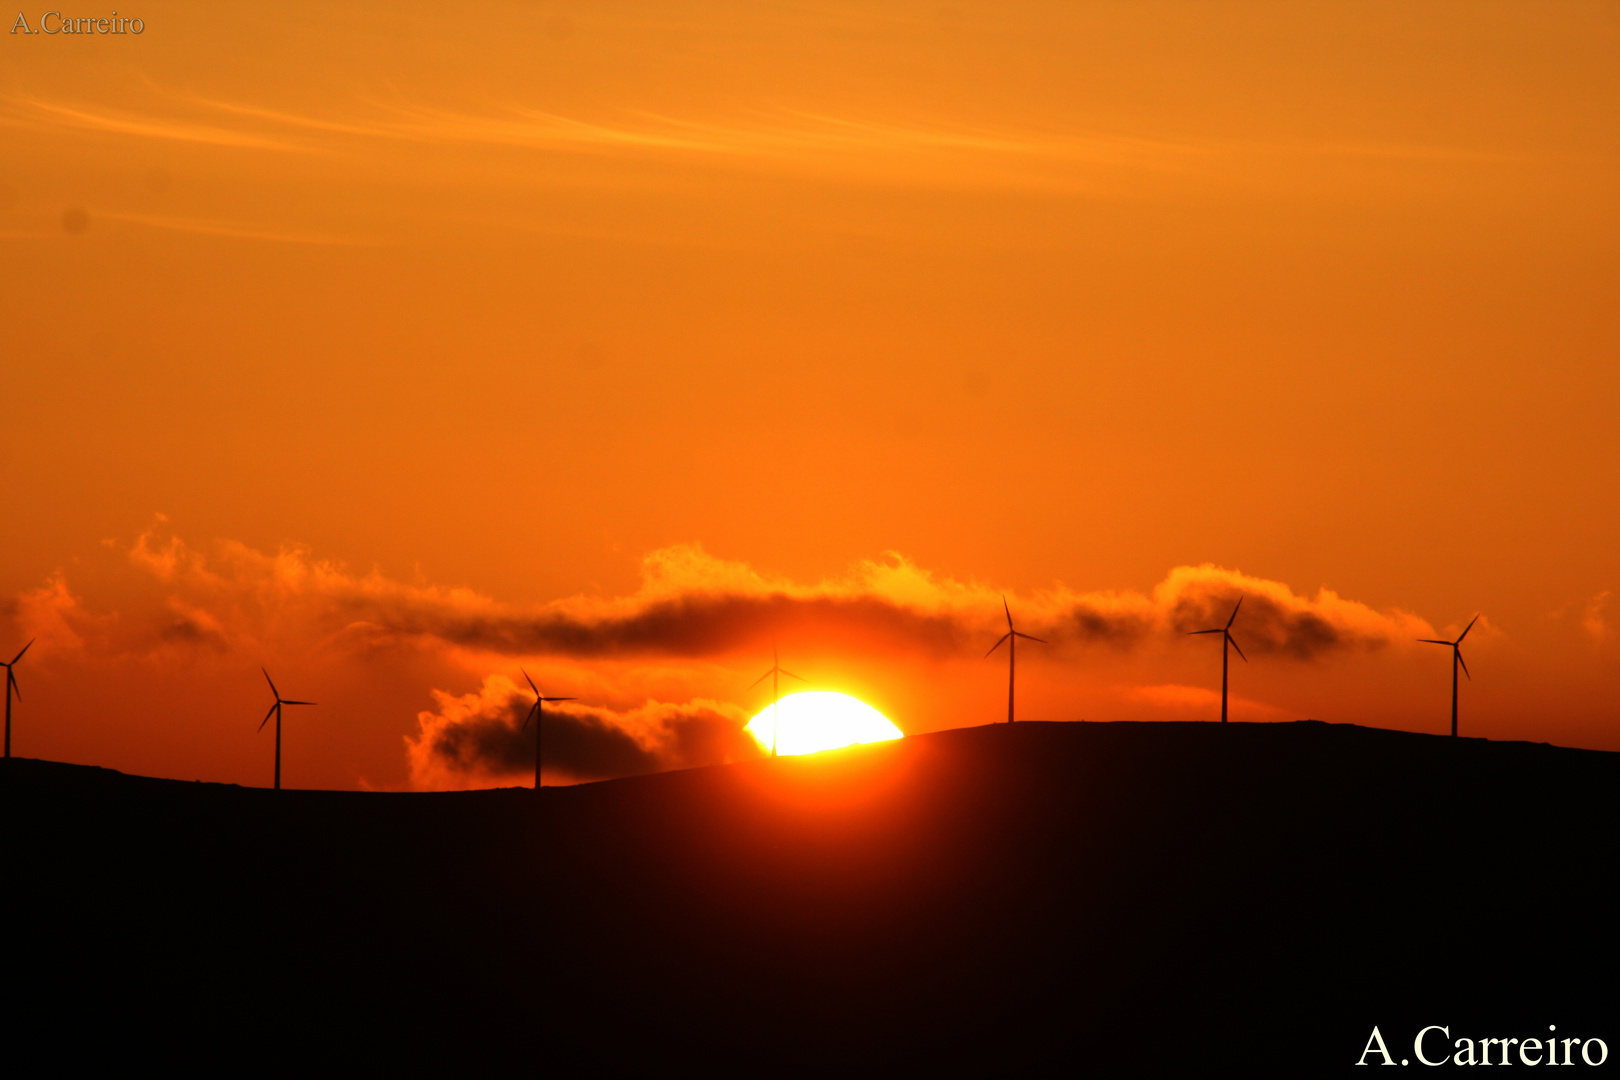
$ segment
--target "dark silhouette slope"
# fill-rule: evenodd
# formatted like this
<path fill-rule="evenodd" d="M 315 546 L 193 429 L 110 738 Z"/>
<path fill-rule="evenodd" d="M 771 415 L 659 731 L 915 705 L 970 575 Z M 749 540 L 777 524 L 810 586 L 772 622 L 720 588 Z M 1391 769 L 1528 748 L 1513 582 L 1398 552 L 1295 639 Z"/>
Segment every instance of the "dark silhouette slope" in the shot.
<path fill-rule="evenodd" d="M 139 778 L 95 768 L 13 759 L 4 772 L 7 881 L 4 907 L 11 1047 L 30 1046 L 76 1061 L 187 1063 L 221 1073 L 265 1065 L 296 1069 L 395 1062 L 462 1064 L 509 1059 L 538 1016 L 539 897 L 542 883 L 532 790 L 413 794 L 272 790 Z"/>
<path fill-rule="evenodd" d="M 776 1068 L 871 1063 L 978 1071 L 1087 1062 L 1148 1072 L 1203 1063 L 1273 1064 L 1300 1074 L 1356 1060 L 1376 1023 L 1398 1061 L 1424 1024 L 1448 1024 L 1459 1038 L 1546 1036 L 1546 1024 L 1613 1039 L 1614 901 L 1609 881 L 1617 834 L 1620 755 L 1312 724 L 1018 724 L 953 731 L 832 755 L 547 791 L 549 1046 L 576 1061 L 651 1066 L 669 1054 L 700 1061 L 738 1054 Z"/>
<path fill-rule="evenodd" d="M 1609 867 L 1616 851 L 1620 755 L 1324 725 L 1018 723 L 909 738 L 899 743 L 543 791 L 399 794 L 267 791 L 136 778 L 96 769 L 14 760 L 5 768 L 7 982 L 21 988 L 7 1041 L 49 1043 L 69 1056 L 240 1064 L 511 1064 L 649 1070 L 740 1063 L 769 1072 L 926 1067 L 953 1072 L 1089 1063 L 1143 1073 L 1214 1062 L 1311 1072 L 1355 1061 L 1376 1023 L 1398 1061 L 1425 1023 L 1477 1038 L 1565 1033 L 1614 1038 L 1616 947 Z"/>

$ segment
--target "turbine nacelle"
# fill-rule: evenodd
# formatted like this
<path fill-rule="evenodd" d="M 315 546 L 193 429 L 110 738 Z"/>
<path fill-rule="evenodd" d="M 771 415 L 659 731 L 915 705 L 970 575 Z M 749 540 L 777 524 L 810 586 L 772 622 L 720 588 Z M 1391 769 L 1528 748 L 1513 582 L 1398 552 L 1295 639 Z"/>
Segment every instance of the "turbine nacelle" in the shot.
<path fill-rule="evenodd" d="M 760 685 L 765 679 L 785 675 L 798 680 L 808 682 L 806 679 L 779 667 L 779 649 L 773 644 L 773 666 L 761 675 L 749 688 L 750 690 Z M 776 679 L 773 679 L 773 734 L 772 757 L 777 756 L 776 737 L 774 714 L 774 707 L 779 697 L 779 691 Z"/>
<path fill-rule="evenodd" d="M 20 687 L 15 678 L 13 668 L 24 656 L 36 639 L 31 639 L 10 662 L 0 661 L 0 665 L 7 669 L 6 683 L 8 693 L 14 691 L 19 701 L 21 698 Z"/>
<path fill-rule="evenodd" d="M 1466 663 L 1461 654 L 1460 645 L 1481 615 L 1477 613 L 1455 641 L 1439 639 L 1416 639 L 1421 643 L 1439 644 L 1451 648 L 1453 653 L 1453 682 L 1451 728 L 1451 736 L 1456 737 L 1458 733 L 1458 687 L 1457 672 L 1460 668 L 1465 677 L 1471 681 L 1471 675 L 1468 671 Z"/>
<path fill-rule="evenodd" d="M 1228 705 L 1228 657 L 1227 646 L 1236 651 L 1245 664 L 1248 660 L 1229 631 L 1233 624 L 1243 601 L 1241 595 L 1229 617 L 1223 627 L 1188 632 L 1189 635 L 1213 634 L 1218 633 L 1223 636 L 1223 657 L 1221 703 L 1221 723 L 1227 723 Z"/>
<path fill-rule="evenodd" d="M 1050 643 L 1043 639 L 1032 636 L 1016 630 L 1010 614 L 1010 609 L 1004 595 L 1003 597 L 1004 611 L 1009 630 L 984 654 L 987 659 L 1002 644 L 1007 642 L 1011 639 L 1020 638 L 1045 644 Z"/>
<path fill-rule="evenodd" d="M 777 647 L 773 646 L 773 665 L 771 669 L 767 669 L 748 689 L 752 689 L 762 683 L 765 679 L 774 675 L 786 675 L 800 681 L 809 681 L 802 677 L 779 667 L 779 655 Z"/>
<path fill-rule="evenodd" d="M 569 701 L 577 699 L 570 697 L 548 697 L 542 694 L 525 669 L 519 668 L 535 696 L 535 700 L 519 730 L 525 732 L 531 721 L 535 722 L 536 734 L 534 772 L 534 787 L 537 797 L 542 787 L 543 719 L 543 707 L 546 702 Z"/>
<path fill-rule="evenodd" d="M 1009 650 L 1008 723 L 1014 722 L 1014 685 L 1016 654 L 1016 641 L 1020 638 L 1038 643 L 1047 644 L 1045 640 L 1016 630 L 1005 595 L 1002 596 L 1004 612 L 1009 630 L 985 654 L 986 659 L 1004 643 L 1008 643 Z"/>
<path fill-rule="evenodd" d="M 535 695 L 536 699 L 525 719 L 520 731 L 526 730 L 531 720 L 535 720 L 542 710 L 544 703 L 549 702 L 578 700 L 573 697 L 549 697 L 542 695 L 533 681 L 527 674 L 526 670 L 519 668 Z"/>
<path fill-rule="evenodd" d="M 4 709 L 4 758 L 10 759 L 11 729 L 11 705 L 13 692 L 20 702 L 21 699 L 20 686 L 16 680 L 13 668 L 23 657 L 34 642 L 32 638 L 10 662 L 0 662 L 0 666 L 7 668 L 4 689 L 5 704 Z"/>
<path fill-rule="evenodd" d="M 1433 643 L 1451 647 L 1454 652 L 1454 659 L 1460 666 L 1465 676 L 1471 681 L 1471 675 L 1468 671 L 1466 663 L 1460 652 L 1460 643 L 1467 635 L 1480 616 L 1476 614 L 1458 638 L 1452 641 L 1437 639 L 1415 639 L 1421 643 Z"/>
<path fill-rule="evenodd" d="M 749 689 L 753 689 L 762 683 L 765 679 L 775 675 L 785 675 L 803 682 L 808 680 L 789 671 L 774 666 L 761 675 L 754 683 L 750 685 Z"/>
<path fill-rule="evenodd" d="M 1243 598 L 1240 597 L 1224 627 L 1187 632 L 1191 635 L 1213 634 L 1218 633 L 1223 634 L 1224 638 L 1246 663 L 1246 658 L 1239 645 L 1230 633 L 1230 629 L 1241 606 Z"/>
<path fill-rule="evenodd" d="M 274 702 L 261 722 L 257 731 L 261 733 L 273 715 L 276 720 L 274 740 L 274 771 L 273 790 L 280 791 L 282 708 L 289 705 L 315 705 L 315 702 L 282 698 L 276 686 L 265 668 L 260 667 L 272 691 Z"/>
<path fill-rule="evenodd" d="M 267 712 L 257 731 L 262 731 L 271 717 L 278 714 L 281 707 L 285 705 L 316 705 L 317 703 L 309 701 L 286 699 L 281 698 L 275 685 L 265 669 L 261 668 L 272 690 L 275 699 L 274 703 Z"/>

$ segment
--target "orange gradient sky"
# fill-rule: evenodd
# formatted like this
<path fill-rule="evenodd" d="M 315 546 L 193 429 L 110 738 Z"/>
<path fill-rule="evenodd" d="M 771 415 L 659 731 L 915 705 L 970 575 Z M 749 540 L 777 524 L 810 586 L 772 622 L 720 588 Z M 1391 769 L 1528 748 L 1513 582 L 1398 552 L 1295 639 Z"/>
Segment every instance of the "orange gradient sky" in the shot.
<path fill-rule="evenodd" d="M 269 782 L 263 662 L 287 694 L 322 704 L 289 714 L 283 775 L 291 787 L 452 786 L 520 780 L 511 718 L 524 665 L 548 692 L 579 697 L 560 736 L 557 781 L 745 756 L 772 644 L 817 687 L 857 694 L 911 733 L 1005 716 L 1005 660 L 980 658 L 998 633 L 1000 595 L 1052 647 L 1019 650 L 1021 718 L 1207 718 L 1218 713 L 1219 646 L 1181 632 L 1250 595 L 1234 632 L 1252 661 L 1233 670 L 1234 718 L 1332 720 L 1441 732 L 1449 722 L 1448 658 L 1409 639 L 1455 633 L 1478 611 L 1461 705 L 1463 733 L 1620 748 L 1620 3 L 1598 3 L 646 4 L 143 6 L 141 36 L 7 34 L 0 42 L 0 467 L 0 653 L 40 638 L 20 667 L 13 752 L 183 778 Z"/>

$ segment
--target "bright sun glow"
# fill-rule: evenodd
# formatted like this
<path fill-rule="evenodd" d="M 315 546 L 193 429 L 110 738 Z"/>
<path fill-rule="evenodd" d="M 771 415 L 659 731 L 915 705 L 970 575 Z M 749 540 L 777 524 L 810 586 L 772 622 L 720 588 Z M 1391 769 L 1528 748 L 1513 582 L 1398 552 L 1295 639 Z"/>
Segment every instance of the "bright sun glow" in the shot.
<path fill-rule="evenodd" d="M 898 739 L 904 734 L 877 710 L 849 695 L 824 691 L 803 691 L 783 696 L 774 710 L 769 704 L 748 724 L 746 729 L 768 754 L 771 750 L 774 725 L 778 755 L 806 754 L 858 744 Z"/>

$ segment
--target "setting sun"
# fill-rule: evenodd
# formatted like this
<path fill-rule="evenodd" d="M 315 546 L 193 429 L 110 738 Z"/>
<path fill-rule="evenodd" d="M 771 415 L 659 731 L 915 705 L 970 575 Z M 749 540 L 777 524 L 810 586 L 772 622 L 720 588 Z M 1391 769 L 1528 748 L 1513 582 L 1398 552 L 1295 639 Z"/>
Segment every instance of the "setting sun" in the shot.
<path fill-rule="evenodd" d="M 804 691 L 782 697 L 775 707 L 767 706 L 752 719 L 746 730 L 768 752 L 773 746 L 773 721 L 778 755 L 806 754 L 858 744 L 899 739 L 904 735 L 895 725 L 874 708 L 846 694 L 826 691 Z"/>

